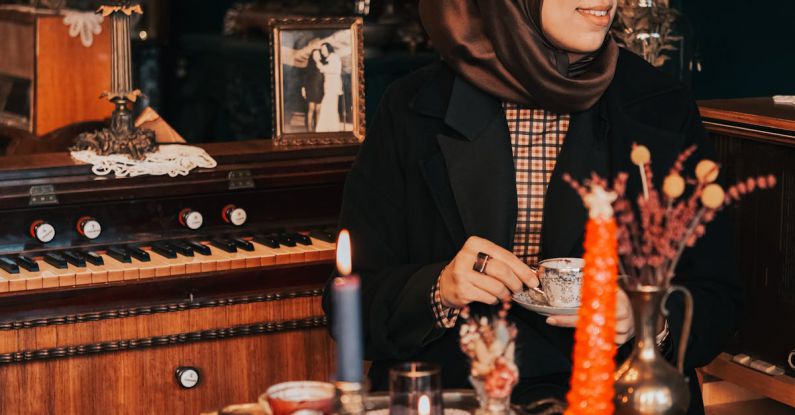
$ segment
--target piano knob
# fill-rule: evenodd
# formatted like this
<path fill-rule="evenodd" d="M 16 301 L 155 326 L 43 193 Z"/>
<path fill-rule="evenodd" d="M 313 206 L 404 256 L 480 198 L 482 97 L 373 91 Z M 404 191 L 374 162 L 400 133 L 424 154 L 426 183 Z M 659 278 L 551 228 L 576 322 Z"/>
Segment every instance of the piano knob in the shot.
<path fill-rule="evenodd" d="M 203 222 L 203 217 L 201 213 L 188 208 L 186 208 L 179 213 L 178 218 L 180 224 L 192 230 L 197 230 L 202 226 Z"/>
<path fill-rule="evenodd" d="M 77 222 L 77 229 L 78 233 L 88 239 L 95 239 L 99 237 L 101 233 L 102 229 L 100 223 L 93 217 L 86 216 L 80 218 Z"/>
<path fill-rule="evenodd" d="M 30 228 L 30 232 L 31 236 L 37 240 L 42 243 L 47 243 L 53 240 L 55 236 L 55 228 L 50 224 L 43 220 L 36 220 L 31 224 Z"/>
<path fill-rule="evenodd" d="M 236 226 L 240 226 L 244 224 L 247 219 L 247 214 L 245 210 L 230 204 L 226 206 L 222 209 L 222 217 L 225 222 L 230 223 Z"/>

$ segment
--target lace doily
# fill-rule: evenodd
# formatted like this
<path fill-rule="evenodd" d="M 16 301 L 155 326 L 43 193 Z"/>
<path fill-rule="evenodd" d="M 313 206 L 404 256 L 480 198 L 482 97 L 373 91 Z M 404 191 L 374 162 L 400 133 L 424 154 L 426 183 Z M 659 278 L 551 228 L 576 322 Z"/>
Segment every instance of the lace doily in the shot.
<path fill-rule="evenodd" d="M 102 28 L 103 17 L 93 12 L 85 12 L 68 10 L 64 10 L 63 13 L 64 16 L 63 23 L 69 27 L 69 36 L 74 38 L 80 36 L 81 43 L 85 47 L 91 47 L 93 43 L 93 36 L 101 34 Z"/>
<path fill-rule="evenodd" d="M 158 150 L 150 154 L 143 160 L 134 160 L 124 155 L 115 155 L 101 156 L 90 150 L 76 151 L 71 152 L 71 156 L 78 161 L 93 165 L 92 170 L 96 175 L 106 175 L 112 173 L 119 177 L 146 175 L 167 175 L 174 177 L 181 175 L 186 175 L 193 169 L 197 167 L 206 168 L 213 168 L 217 166 L 217 162 L 202 148 L 185 145 L 168 144 L 170 145 L 160 145 Z"/>

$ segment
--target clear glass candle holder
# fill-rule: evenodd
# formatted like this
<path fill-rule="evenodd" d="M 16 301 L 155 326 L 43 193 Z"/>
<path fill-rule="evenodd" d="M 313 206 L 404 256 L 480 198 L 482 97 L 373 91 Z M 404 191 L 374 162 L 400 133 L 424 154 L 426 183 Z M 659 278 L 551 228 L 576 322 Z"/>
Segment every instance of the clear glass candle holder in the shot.
<path fill-rule="evenodd" d="M 409 362 L 399 364 L 390 369 L 390 406 L 389 413 L 393 415 L 442 415 L 444 411 L 440 369 L 438 365 L 421 362 Z"/>

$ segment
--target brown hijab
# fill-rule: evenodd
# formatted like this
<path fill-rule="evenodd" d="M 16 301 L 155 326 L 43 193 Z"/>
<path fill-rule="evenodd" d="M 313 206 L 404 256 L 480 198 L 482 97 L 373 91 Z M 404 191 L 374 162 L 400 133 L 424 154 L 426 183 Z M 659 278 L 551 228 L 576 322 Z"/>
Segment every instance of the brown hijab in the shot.
<path fill-rule="evenodd" d="M 477 87 L 503 100 L 561 113 L 582 111 L 594 105 L 612 81 L 618 56 L 618 47 L 609 35 L 600 49 L 571 64 L 567 53 L 553 46 L 546 38 L 541 29 L 541 7 L 543 0 L 420 0 L 420 17 L 436 49 L 453 69 Z"/>

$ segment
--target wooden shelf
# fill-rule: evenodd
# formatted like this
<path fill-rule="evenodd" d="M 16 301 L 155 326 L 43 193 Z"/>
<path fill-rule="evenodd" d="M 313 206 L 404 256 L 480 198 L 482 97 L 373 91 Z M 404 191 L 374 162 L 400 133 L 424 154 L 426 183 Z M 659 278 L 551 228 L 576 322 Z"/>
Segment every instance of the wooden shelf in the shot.
<path fill-rule="evenodd" d="M 795 378 L 786 375 L 776 376 L 770 376 L 731 361 L 732 355 L 723 353 L 701 371 L 705 373 L 736 384 L 759 394 L 778 401 L 795 408 Z"/>

